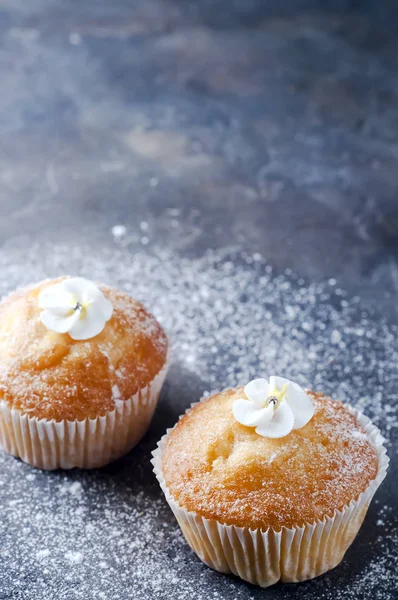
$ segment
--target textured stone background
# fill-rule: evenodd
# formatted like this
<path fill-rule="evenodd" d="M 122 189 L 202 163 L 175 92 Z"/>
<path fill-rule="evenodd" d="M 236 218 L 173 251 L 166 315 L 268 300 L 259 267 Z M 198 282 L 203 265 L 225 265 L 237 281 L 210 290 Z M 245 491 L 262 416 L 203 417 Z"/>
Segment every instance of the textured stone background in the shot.
<path fill-rule="evenodd" d="M 0 242 L 25 232 L 36 236 L 47 230 L 67 235 L 90 224 L 97 232 L 106 228 L 111 220 L 137 225 L 137 214 L 149 221 L 156 239 L 180 252 L 198 254 L 206 248 L 232 246 L 262 253 L 271 263 L 315 279 L 330 275 L 362 289 L 379 287 L 378 297 L 398 290 L 398 205 L 397 201 L 398 61 L 397 12 L 395 0 L 317 2 L 313 0 L 291 0 L 279 3 L 262 0 L 146 0 L 139 1 L 1 0 L 0 5 L 0 190 L 1 207 Z M 170 227 L 167 208 L 181 208 L 179 231 Z"/>
<path fill-rule="evenodd" d="M 153 243 L 181 259 L 198 259 L 209 249 L 259 254 L 279 273 L 287 269 L 311 282 L 330 278 L 392 321 L 397 317 L 396 295 L 398 290 L 398 4 L 393 0 L 287 0 L 283 2 L 257 0 L 0 0 L 0 242 L 3 252 L 29 253 L 33 243 L 60 241 L 73 247 L 83 244 L 106 246 L 113 225 L 123 224 L 127 226 L 126 251 L 151 253 Z M 0 592 L 0 598 L 33 598 L 15 593 L 11 578 Z M 6 573 L 12 557 L 1 568 Z"/>

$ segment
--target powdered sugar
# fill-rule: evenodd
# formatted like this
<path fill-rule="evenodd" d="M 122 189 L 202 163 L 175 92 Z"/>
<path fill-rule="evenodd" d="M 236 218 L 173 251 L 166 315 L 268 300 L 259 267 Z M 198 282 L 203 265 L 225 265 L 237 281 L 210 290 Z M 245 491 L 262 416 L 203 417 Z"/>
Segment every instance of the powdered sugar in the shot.
<path fill-rule="evenodd" d="M 76 496 L 81 494 L 83 489 L 82 484 L 78 481 L 76 481 L 69 485 L 68 484 L 60 486 L 59 490 L 61 494 L 62 495 L 66 494 L 70 494 L 74 496 Z"/>
<path fill-rule="evenodd" d="M 306 284 L 290 274 L 276 274 L 258 257 L 212 252 L 197 260 L 178 257 L 161 249 L 133 254 L 110 234 L 109 239 L 87 245 L 68 241 L 52 244 L 42 241 L 30 248 L 30 252 L 12 245 L 0 251 L 0 292 L 4 294 L 27 283 L 69 272 L 72 263 L 76 274 L 122 287 L 152 310 L 171 337 L 174 362 L 149 436 L 125 459 L 98 472 L 45 473 L 37 471 L 10 457 L 0 454 L 2 517 L 0 524 L 1 553 L 0 588 L 7 598 L 33 600 L 124 600 L 142 598 L 190 600 L 233 598 L 237 600 L 264 598 L 264 593 L 235 579 L 218 575 L 201 564 L 189 550 L 151 472 L 150 453 L 156 441 L 203 392 L 243 384 L 253 377 L 277 373 L 356 405 L 369 415 L 386 435 L 390 449 L 396 447 L 398 423 L 398 327 L 375 317 L 373 311 L 338 288 L 335 282 Z M 269 590 L 267 595 L 283 599 L 353 600 L 372 597 L 376 600 L 392 600 L 395 588 L 392 570 L 398 559 L 398 530 L 394 514 L 396 501 L 385 483 L 380 492 L 385 498 L 380 505 L 373 503 L 362 531 L 340 567 L 322 578 L 298 586 L 290 585 Z"/>
<path fill-rule="evenodd" d="M 79 552 L 70 551 L 66 552 L 65 557 L 70 563 L 74 564 L 78 564 L 82 562 L 84 557 L 82 553 L 80 552 Z"/>

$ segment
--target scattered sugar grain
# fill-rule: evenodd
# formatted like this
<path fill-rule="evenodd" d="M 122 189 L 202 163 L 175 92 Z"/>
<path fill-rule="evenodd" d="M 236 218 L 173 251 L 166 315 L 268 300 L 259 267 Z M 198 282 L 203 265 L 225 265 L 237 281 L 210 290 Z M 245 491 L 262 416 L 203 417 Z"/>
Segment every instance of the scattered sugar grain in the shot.
<path fill-rule="evenodd" d="M 119 240 L 125 236 L 127 232 L 127 230 L 126 226 L 122 225 L 114 225 L 111 230 L 112 234 L 115 239 L 115 240 Z"/>
<path fill-rule="evenodd" d="M 77 564 L 83 562 L 83 554 L 80 552 L 68 551 L 65 555 L 65 557 L 70 563 Z"/>
<path fill-rule="evenodd" d="M 71 484 L 66 484 L 61 486 L 59 490 L 61 495 L 64 495 L 69 494 L 72 496 L 76 496 L 81 495 L 83 491 L 83 487 L 81 483 L 78 481 L 76 481 Z"/>

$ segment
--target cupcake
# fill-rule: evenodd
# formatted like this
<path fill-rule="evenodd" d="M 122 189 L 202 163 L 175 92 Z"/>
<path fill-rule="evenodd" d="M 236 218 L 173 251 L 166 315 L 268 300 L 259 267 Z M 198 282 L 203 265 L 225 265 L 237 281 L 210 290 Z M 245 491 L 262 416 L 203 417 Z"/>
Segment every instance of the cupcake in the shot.
<path fill-rule="evenodd" d="M 78 277 L 45 281 L 15 292 L 0 302 L 0 446 L 7 452 L 38 468 L 47 469 L 80 467 L 85 468 L 100 467 L 124 455 L 137 443 L 147 430 L 166 374 L 168 345 L 167 338 L 159 323 L 141 305 L 122 291 Z"/>
<path fill-rule="evenodd" d="M 358 532 L 372 497 L 385 476 L 388 462 L 382 436 L 369 419 L 354 409 L 319 393 L 306 392 L 293 382 L 280 377 L 253 380 L 244 388 L 231 389 L 214 395 L 194 405 L 161 440 L 153 454 L 154 471 L 189 545 L 207 565 L 223 573 L 232 573 L 251 583 L 266 587 L 278 582 L 298 582 L 315 577 L 333 568 L 339 563 Z"/>

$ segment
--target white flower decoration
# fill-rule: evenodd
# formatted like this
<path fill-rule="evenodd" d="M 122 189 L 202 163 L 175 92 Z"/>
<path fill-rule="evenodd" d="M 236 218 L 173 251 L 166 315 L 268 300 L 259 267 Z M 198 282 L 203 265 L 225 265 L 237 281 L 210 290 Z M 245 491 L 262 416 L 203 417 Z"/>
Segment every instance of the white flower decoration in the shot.
<path fill-rule="evenodd" d="M 281 377 L 271 376 L 269 382 L 264 378 L 255 379 L 245 386 L 244 391 L 247 399 L 236 399 L 233 404 L 233 413 L 238 422 L 245 426 L 256 428 L 256 433 L 264 437 L 273 438 L 280 438 L 285 436 L 295 429 L 300 429 L 308 423 L 314 414 L 314 408 L 311 400 L 304 390 L 297 384 L 287 379 Z"/>
<path fill-rule="evenodd" d="M 102 292 L 92 281 L 79 277 L 74 278 L 68 278 L 60 282 L 47 287 L 39 294 L 38 303 L 43 310 L 40 315 L 41 322 L 49 329 L 58 333 L 68 333 L 73 340 L 85 340 L 96 336 L 103 330 L 107 321 L 112 317 L 113 307 L 110 301 L 106 299 Z"/>

